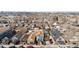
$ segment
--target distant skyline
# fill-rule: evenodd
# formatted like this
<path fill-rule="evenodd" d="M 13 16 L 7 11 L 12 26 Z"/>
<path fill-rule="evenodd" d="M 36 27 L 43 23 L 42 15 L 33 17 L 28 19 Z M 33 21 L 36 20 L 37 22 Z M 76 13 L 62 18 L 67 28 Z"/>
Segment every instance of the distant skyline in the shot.
<path fill-rule="evenodd" d="M 0 16 L 9 16 L 10 15 L 15 16 L 19 15 L 17 16 L 23 16 L 24 15 L 28 16 L 32 15 L 36 13 L 39 14 L 39 13 L 43 14 L 41 13 L 47 13 L 45 14 L 49 13 L 53 14 L 57 14 L 70 15 L 79 15 L 79 12 L 53 12 L 55 11 L 51 12 L 39 12 L 41 11 L 37 12 L 33 12 L 21 11 L 0 11 Z"/>

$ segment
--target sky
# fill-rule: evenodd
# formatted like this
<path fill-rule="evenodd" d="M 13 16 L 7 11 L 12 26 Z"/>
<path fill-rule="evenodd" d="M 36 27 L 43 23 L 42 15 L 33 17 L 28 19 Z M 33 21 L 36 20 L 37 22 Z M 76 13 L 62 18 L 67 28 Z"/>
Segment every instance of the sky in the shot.
<path fill-rule="evenodd" d="M 42 12 L 47 11 L 45 12 L 50 11 L 79 11 L 78 3 L 79 5 L 78 0 L 0 0 L 0 11 L 34 11 L 35 12 L 44 11 Z M 76 3 L 76 4 L 75 5 L 75 3 Z"/>

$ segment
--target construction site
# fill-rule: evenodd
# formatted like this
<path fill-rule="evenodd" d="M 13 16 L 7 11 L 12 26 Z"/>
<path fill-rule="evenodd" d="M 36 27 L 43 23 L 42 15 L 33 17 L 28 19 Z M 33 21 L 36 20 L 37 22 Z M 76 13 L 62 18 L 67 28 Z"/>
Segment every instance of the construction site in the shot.
<path fill-rule="evenodd" d="M 0 48 L 78 48 L 79 46 L 79 13 L 63 12 L 54 12 L 56 13 L 50 12 L 0 12 Z"/>

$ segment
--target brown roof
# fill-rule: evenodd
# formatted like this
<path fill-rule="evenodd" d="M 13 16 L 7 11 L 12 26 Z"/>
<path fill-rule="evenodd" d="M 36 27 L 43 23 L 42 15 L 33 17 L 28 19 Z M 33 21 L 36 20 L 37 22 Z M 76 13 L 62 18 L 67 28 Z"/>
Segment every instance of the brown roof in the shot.
<path fill-rule="evenodd" d="M 6 29 L 2 27 L 0 27 L 0 32 L 2 32 L 6 31 Z"/>

